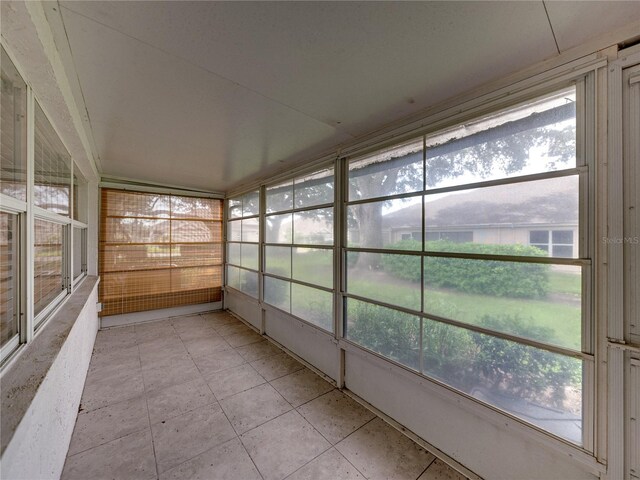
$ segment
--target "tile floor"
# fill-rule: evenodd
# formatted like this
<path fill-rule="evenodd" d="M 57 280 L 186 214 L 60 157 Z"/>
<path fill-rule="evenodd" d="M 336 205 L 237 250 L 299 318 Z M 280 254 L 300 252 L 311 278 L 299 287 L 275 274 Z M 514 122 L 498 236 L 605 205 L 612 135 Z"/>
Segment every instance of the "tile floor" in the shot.
<path fill-rule="evenodd" d="M 173 318 L 139 325 L 116 328 L 98 333 L 83 396 L 62 478 L 66 480 L 79 479 L 188 479 L 275 480 L 328 479 L 459 480 L 463 477 L 229 314 L 224 312 Z"/>

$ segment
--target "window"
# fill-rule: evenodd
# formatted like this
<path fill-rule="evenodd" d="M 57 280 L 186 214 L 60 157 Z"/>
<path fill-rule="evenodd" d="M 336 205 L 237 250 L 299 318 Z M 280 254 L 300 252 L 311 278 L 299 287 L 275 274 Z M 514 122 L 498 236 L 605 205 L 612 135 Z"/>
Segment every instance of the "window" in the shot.
<path fill-rule="evenodd" d="M 27 104 L 27 86 L 3 48 L 1 52 L 0 99 L 0 120 L 2 127 L 0 138 L 0 193 L 22 201 L 26 201 L 27 167 L 27 154 L 26 150 L 27 138 L 26 116 Z"/>
<path fill-rule="evenodd" d="M 574 230 L 534 230 L 529 232 L 529 241 L 530 245 L 542 250 L 551 257 L 574 257 L 574 251 L 573 246 Z"/>
<path fill-rule="evenodd" d="M 579 256 L 578 232 L 586 228 L 578 219 L 589 169 L 577 156 L 576 87 L 571 87 L 480 119 L 348 161 L 346 288 L 344 303 L 344 336 L 350 341 L 574 443 L 582 444 L 587 424 L 583 420 L 583 375 L 594 370 L 592 345 L 583 337 L 589 316 L 583 309 L 583 282 L 591 265 L 589 255 Z"/>
<path fill-rule="evenodd" d="M 228 200 L 229 218 L 227 225 L 227 286 L 234 288 L 254 298 L 258 298 L 259 294 L 258 275 L 259 266 L 260 210 L 260 191 L 256 190 L 239 197 Z"/>
<path fill-rule="evenodd" d="M 102 279 L 100 286 L 100 297 L 103 304 L 102 316 L 119 314 L 192 304 L 221 301 L 222 272 L 222 202 L 216 199 L 127 191 L 111 189 L 102 189 L 99 269 Z"/>
<path fill-rule="evenodd" d="M 37 218 L 34 223 L 34 316 L 39 317 L 39 324 L 44 318 L 43 312 L 58 299 L 66 293 L 65 288 L 66 273 L 65 269 L 66 261 L 64 244 L 65 228 L 63 224 Z"/>
<path fill-rule="evenodd" d="M 0 338 L 0 347 L 4 350 L 6 346 L 14 343 L 14 348 L 19 340 L 20 327 L 19 276 L 20 269 L 19 240 L 19 218 L 16 214 L 0 212 Z"/>
<path fill-rule="evenodd" d="M 265 245 L 264 250 L 264 302 L 326 330 L 334 331 L 333 299 L 334 191 L 333 168 L 325 169 L 276 185 L 266 187 Z"/>
<path fill-rule="evenodd" d="M 34 164 L 34 204 L 39 207 L 51 212 L 70 217 L 71 213 L 71 158 L 69 154 L 40 106 L 36 102 L 35 113 Z"/>

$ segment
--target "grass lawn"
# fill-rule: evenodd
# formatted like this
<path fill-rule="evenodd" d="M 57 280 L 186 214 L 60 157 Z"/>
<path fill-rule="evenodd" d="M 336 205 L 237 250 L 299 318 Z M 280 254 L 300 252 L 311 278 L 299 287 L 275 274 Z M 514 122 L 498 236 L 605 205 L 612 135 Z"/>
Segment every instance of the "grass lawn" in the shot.
<path fill-rule="evenodd" d="M 479 324 L 483 316 L 506 316 L 517 317 L 523 322 L 531 322 L 536 326 L 548 328 L 552 333 L 550 338 L 533 338 L 536 340 L 578 350 L 581 342 L 581 309 L 579 300 L 581 291 L 581 275 L 563 272 L 549 271 L 549 290 L 551 295 L 545 299 L 523 299 L 463 293 L 449 289 L 425 289 L 425 305 L 427 312 L 471 324 Z M 354 271 L 348 282 L 348 291 L 360 296 L 416 310 L 420 310 L 420 284 L 404 281 L 382 271 L 370 271 L 360 272 Z M 297 277 L 311 283 L 327 284 L 332 276 L 331 251 L 320 252 L 316 250 L 295 256 Z M 313 290 L 307 289 L 297 297 L 298 302 L 311 304 L 317 300 Z M 287 269 L 286 262 L 282 262 L 283 270 Z M 272 264 L 280 264 L 274 258 Z M 308 299 L 302 298 L 308 295 Z"/>
<path fill-rule="evenodd" d="M 510 316 L 517 317 L 524 322 L 532 322 L 535 326 L 545 327 L 553 332 L 552 338 L 533 338 L 537 340 L 579 350 L 581 335 L 581 312 L 579 302 L 563 301 L 543 299 L 521 299 L 470 294 L 444 289 L 425 289 L 425 305 L 427 312 L 471 324 L 479 324 L 483 316 Z M 389 303 L 419 310 L 419 287 L 408 282 L 404 284 L 391 276 L 388 281 L 382 282 L 382 278 L 352 282 L 349 292 L 365 297 Z M 579 283 L 580 276 L 568 274 L 555 274 L 563 276 L 554 282 L 564 285 L 565 291 L 553 290 L 554 293 L 564 293 L 576 288 L 571 281 Z M 561 278 L 567 276 L 576 278 Z"/>

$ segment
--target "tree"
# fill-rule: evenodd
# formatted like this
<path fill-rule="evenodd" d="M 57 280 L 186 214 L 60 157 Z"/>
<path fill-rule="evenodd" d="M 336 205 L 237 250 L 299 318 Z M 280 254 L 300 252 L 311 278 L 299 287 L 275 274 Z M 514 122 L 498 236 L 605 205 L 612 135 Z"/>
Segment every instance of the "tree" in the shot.
<path fill-rule="evenodd" d="M 462 137 L 448 140 L 441 144 L 426 147 L 426 188 L 439 186 L 447 179 L 453 179 L 470 174 L 479 179 L 517 174 L 533 162 L 545 161 L 547 169 L 554 169 L 575 159 L 575 124 L 562 126 L 563 122 L 575 117 L 575 104 L 571 102 L 564 105 L 476 132 Z M 397 149 L 377 154 L 370 158 L 351 165 L 349 177 L 349 199 L 353 200 L 392 195 L 420 190 L 423 182 L 422 152 L 420 147 L 411 149 L 404 146 Z M 382 211 L 384 202 L 358 204 L 356 208 L 349 210 L 349 224 L 358 228 L 361 238 L 367 238 L 367 245 L 377 249 L 383 247 L 382 222 L 383 218 Z M 376 255 L 362 254 L 359 258 L 358 267 L 372 269 L 379 267 Z M 536 151 L 544 151 L 547 155 L 537 156 Z"/>

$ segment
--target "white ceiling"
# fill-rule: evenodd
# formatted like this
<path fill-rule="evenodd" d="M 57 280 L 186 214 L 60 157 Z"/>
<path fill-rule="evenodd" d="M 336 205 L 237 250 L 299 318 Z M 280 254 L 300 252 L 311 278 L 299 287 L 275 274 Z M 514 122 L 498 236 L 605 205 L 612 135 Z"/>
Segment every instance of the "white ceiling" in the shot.
<path fill-rule="evenodd" d="M 480 2 L 61 2 L 61 14 L 104 175 L 227 192 L 242 183 L 305 159 L 309 160 L 332 147 L 474 87 L 561 53 L 587 40 L 640 19 L 640 2 L 547 2 Z"/>

